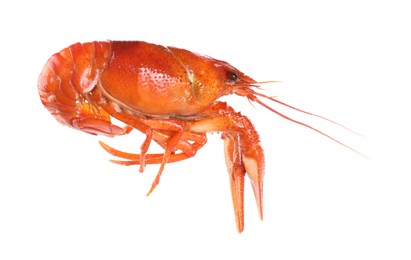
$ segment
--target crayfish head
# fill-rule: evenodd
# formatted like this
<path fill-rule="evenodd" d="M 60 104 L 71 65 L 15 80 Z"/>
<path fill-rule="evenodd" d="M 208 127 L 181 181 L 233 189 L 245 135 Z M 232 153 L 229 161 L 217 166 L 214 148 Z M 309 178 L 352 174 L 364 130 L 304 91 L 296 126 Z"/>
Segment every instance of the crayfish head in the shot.
<path fill-rule="evenodd" d="M 252 89 L 253 87 L 257 87 L 258 82 L 253 79 L 234 67 L 228 63 L 223 61 L 216 60 L 214 65 L 219 72 L 220 77 L 219 78 L 219 86 L 221 86 L 220 95 L 222 96 L 226 95 L 235 94 L 242 96 L 245 95 L 241 93 L 255 93 Z"/>
<path fill-rule="evenodd" d="M 258 100 L 257 95 L 264 98 L 273 99 L 273 98 L 260 93 L 254 90 L 259 89 L 261 84 L 280 82 L 272 80 L 268 81 L 257 81 L 248 76 L 228 63 L 223 61 L 216 60 L 214 65 L 219 71 L 220 76 L 219 79 L 219 85 L 222 86 L 220 90 L 220 96 L 228 95 L 233 94 L 245 97 L 252 101 Z"/>

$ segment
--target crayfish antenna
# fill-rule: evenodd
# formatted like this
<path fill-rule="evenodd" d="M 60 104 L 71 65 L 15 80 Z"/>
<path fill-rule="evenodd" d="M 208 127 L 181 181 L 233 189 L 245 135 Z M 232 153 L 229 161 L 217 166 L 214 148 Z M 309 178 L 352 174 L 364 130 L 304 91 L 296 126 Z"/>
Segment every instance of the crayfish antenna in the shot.
<path fill-rule="evenodd" d="M 275 102 L 279 104 L 300 112 L 328 121 L 357 135 L 363 137 L 362 135 L 348 128 L 341 124 L 322 116 L 302 110 L 293 106 L 287 104 L 272 97 L 267 96 L 263 94 L 257 92 L 249 88 L 240 88 L 242 89 L 237 89 L 235 93 L 240 96 L 243 96 L 247 97 L 249 101 L 255 102 L 261 105 L 269 110 L 274 113 L 290 121 L 308 128 L 318 133 L 339 144 L 350 150 L 367 159 L 369 159 L 367 156 L 351 147 L 331 136 L 307 124 L 297 120 L 291 118 L 279 112 L 272 108 L 268 105 L 261 101 L 257 96 L 263 97 Z M 267 83 L 267 82 L 258 82 L 258 84 Z M 269 82 L 273 81 L 268 81 Z"/>
<path fill-rule="evenodd" d="M 361 137 L 365 137 L 364 136 L 341 124 L 330 119 L 317 114 L 312 113 L 295 107 L 283 102 L 278 100 L 273 97 L 267 96 L 265 95 L 260 93 L 254 92 L 253 94 L 256 96 L 260 96 L 268 99 L 282 105 L 292 109 L 308 115 L 320 118 L 338 126 L 345 129 L 346 130 Z M 261 104 L 261 101 L 257 99 L 259 101 L 253 100 L 251 100 Z"/>

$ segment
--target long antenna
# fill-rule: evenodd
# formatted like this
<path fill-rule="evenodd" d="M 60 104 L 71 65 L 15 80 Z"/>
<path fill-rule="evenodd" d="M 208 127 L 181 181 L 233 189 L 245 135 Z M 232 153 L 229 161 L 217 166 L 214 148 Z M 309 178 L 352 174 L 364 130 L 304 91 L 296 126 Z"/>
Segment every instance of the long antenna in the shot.
<path fill-rule="evenodd" d="M 272 97 L 256 92 L 255 91 L 255 95 L 263 97 L 280 104 L 292 109 L 312 116 L 317 117 L 332 123 L 349 131 L 361 137 L 363 137 L 362 135 L 343 125 L 339 123 L 327 118 L 320 115 L 309 112 L 295 107 L 278 100 Z"/>
<path fill-rule="evenodd" d="M 309 115 L 317 117 L 330 122 L 343 128 L 351 132 L 360 136 L 361 135 L 346 127 L 334 121 L 319 115 L 308 112 L 297 108 L 275 99 L 266 95 L 255 92 L 248 88 L 249 93 L 245 96 L 251 101 L 253 101 L 261 105 L 269 110 L 274 113 L 290 121 L 308 128 L 324 136 L 341 145 L 354 152 L 367 159 L 369 159 L 367 156 L 349 146 L 345 144 L 333 137 L 307 124 L 297 120 L 291 118 L 277 111 L 266 104 L 257 98 L 256 96 L 260 96 L 268 99 L 295 110 Z"/>

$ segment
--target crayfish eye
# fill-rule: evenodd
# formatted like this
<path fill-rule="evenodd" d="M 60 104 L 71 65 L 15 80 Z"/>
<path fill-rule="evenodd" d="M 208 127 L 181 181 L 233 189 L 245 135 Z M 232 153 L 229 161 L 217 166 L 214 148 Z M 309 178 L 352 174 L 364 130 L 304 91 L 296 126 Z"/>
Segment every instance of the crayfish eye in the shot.
<path fill-rule="evenodd" d="M 238 75 L 234 72 L 228 71 L 226 72 L 227 74 L 227 81 L 231 83 L 233 83 L 237 82 L 238 78 Z"/>

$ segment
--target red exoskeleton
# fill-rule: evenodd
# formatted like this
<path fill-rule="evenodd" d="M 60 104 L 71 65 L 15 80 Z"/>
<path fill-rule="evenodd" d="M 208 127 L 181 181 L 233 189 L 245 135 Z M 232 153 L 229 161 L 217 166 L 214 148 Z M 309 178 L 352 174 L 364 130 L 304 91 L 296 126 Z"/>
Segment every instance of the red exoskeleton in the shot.
<path fill-rule="evenodd" d="M 310 128 L 336 141 L 327 135 L 307 125 L 280 114 L 258 99 L 262 97 L 305 113 L 307 112 L 295 108 L 255 91 L 262 82 L 257 82 L 226 62 L 174 47 L 166 47 L 139 41 L 122 42 L 117 41 L 76 43 L 53 55 L 46 64 L 39 78 L 38 89 L 42 103 L 57 120 L 64 125 L 95 135 L 115 136 L 128 134 L 132 129 L 136 129 L 146 135 L 139 154 L 124 153 L 100 142 L 103 148 L 113 155 L 123 159 L 114 162 L 125 165 L 139 164 L 141 173 L 146 164 L 160 164 L 160 168 L 147 195 L 151 193 L 158 183 L 166 163 L 181 161 L 193 157 L 196 153 L 207 141 L 206 132 L 220 132 L 224 143 L 225 158 L 228 171 L 236 222 L 238 231 L 242 233 L 244 226 L 244 204 L 243 199 L 245 173 L 249 177 L 254 193 L 260 218 L 263 219 L 263 194 L 264 156 L 259 137 L 250 120 L 223 102 L 217 101 L 220 97 L 231 94 L 242 96 L 267 108 L 273 112 L 287 119 Z M 158 143 L 165 151 L 160 154 L 150 154 L 148 151 L 151 141 Z M 125 123 L 124 128 L 111 123 L 112 117 Z"/>

